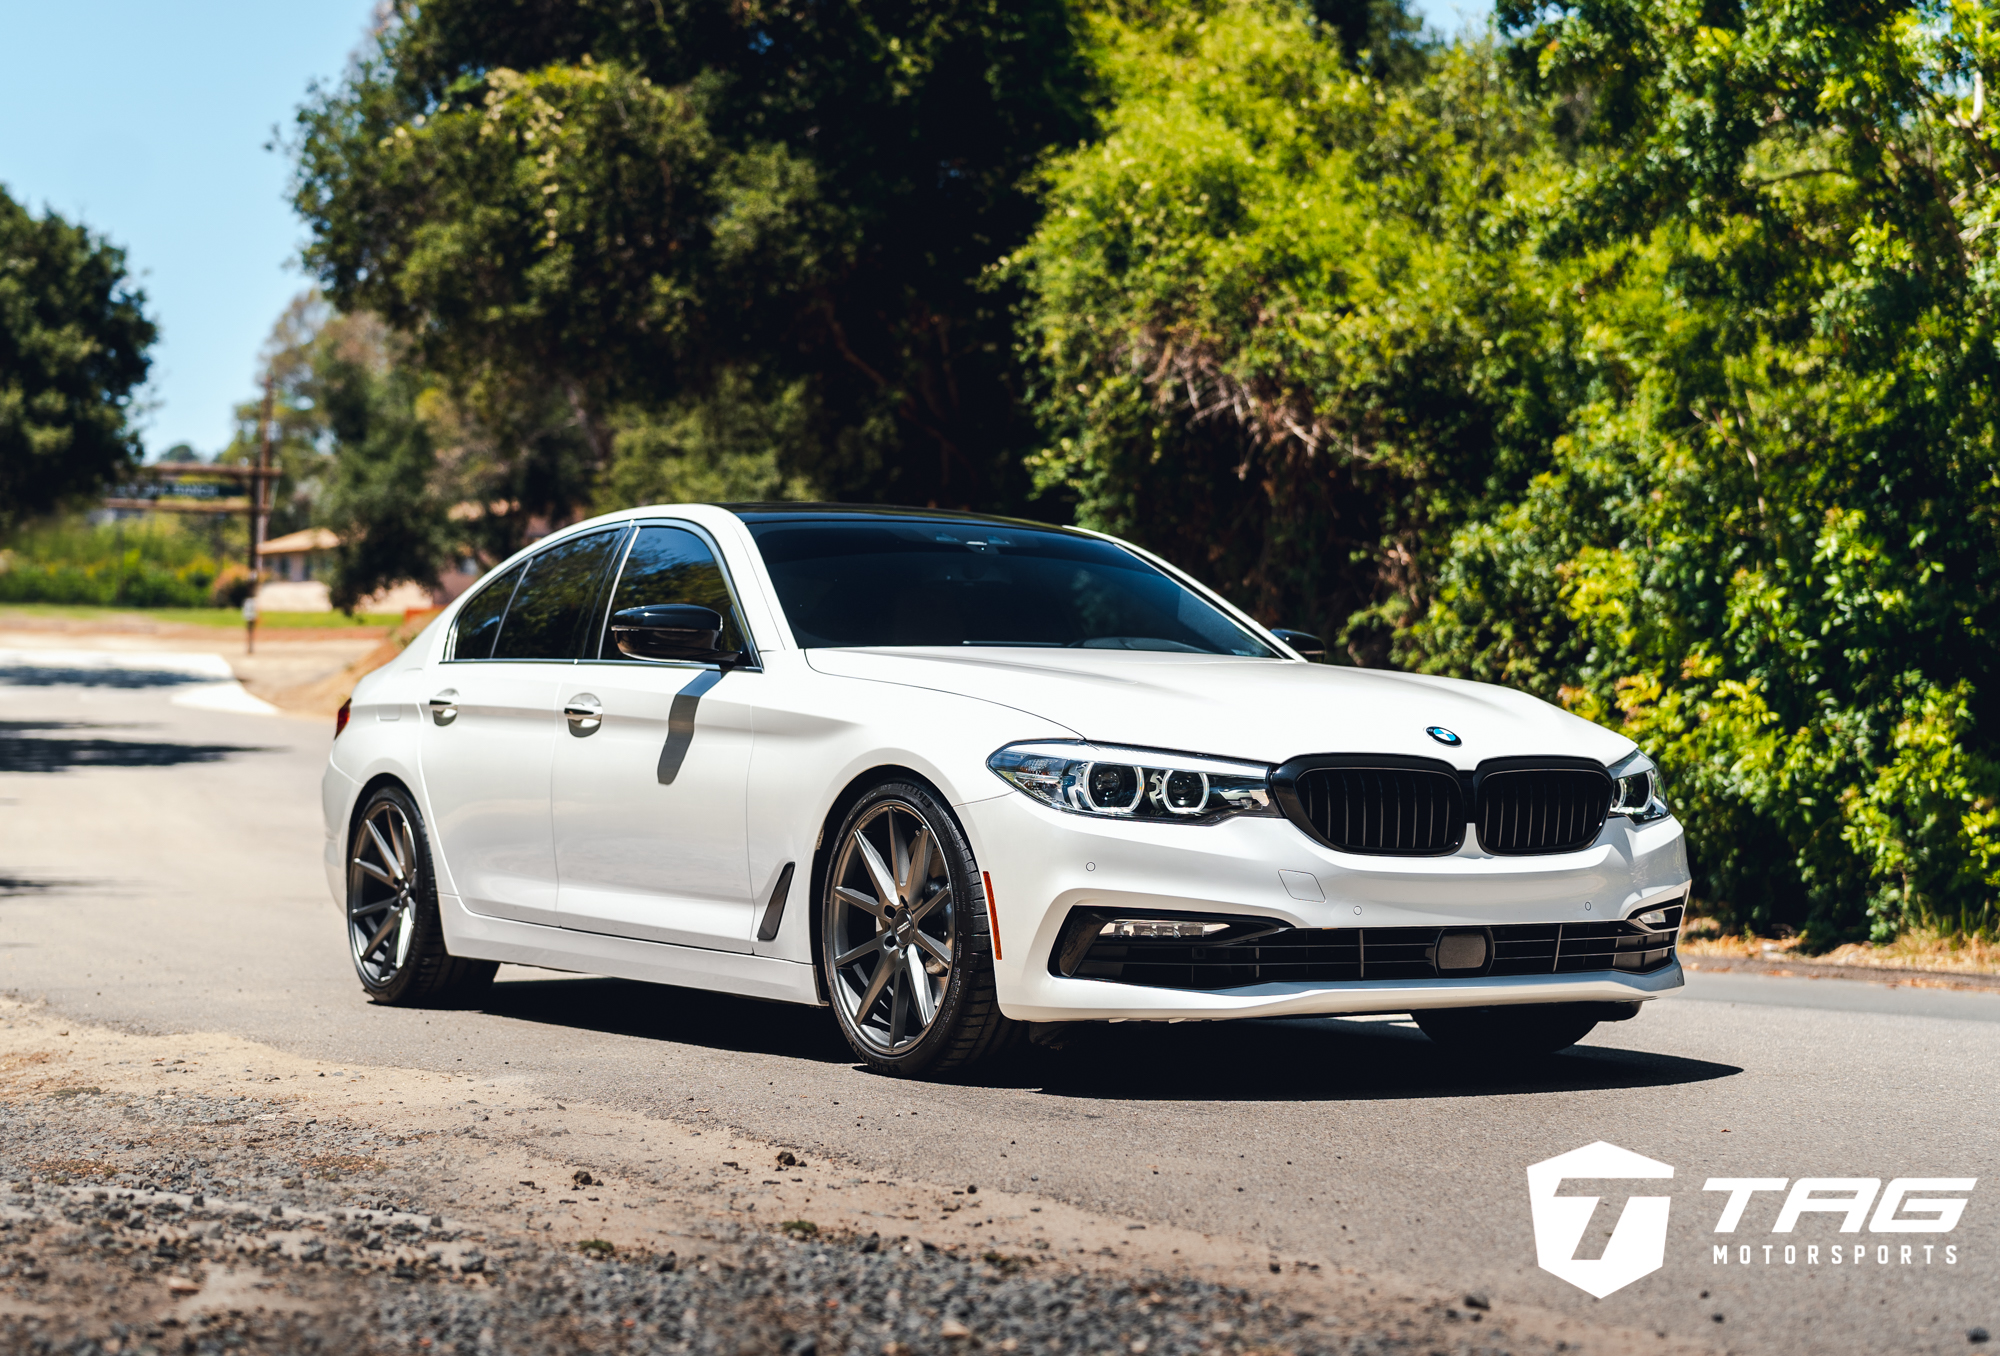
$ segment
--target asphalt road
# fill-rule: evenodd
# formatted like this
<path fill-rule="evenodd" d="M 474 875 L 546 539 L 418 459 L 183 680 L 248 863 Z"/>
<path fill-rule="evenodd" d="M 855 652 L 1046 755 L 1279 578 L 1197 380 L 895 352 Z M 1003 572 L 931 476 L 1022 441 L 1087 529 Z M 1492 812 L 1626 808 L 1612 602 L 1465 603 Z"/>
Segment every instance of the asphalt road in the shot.
<path fill-rule="evenodd" d="M 2000 995 L 1712 974 L 1521 1079 L 1497 1079 L 1457 1066 L 1404 1024 L 1329 1020 L 1112 1028 L 1082 1047 L 1038 1058 L 996 1085 L 905 1084 L 857 1071 L 824 1012 L 510 967 L 480 1011 L 400 1012 L 362 1002 L 318 864 L 317 779 L 331 728 L 298 720 L 179 705 L 187 675 L 81 670 L 18 654 L 0 655 L 0 988 L 84 1019 L 150 1030 L 228 1030 L 320 1059 L 455 1070 L 851 1155 L 883 1172 L 1041 1193 L 1140 1220 L 1166 1220 L 1255 1240 L 1283 1256 L 1333 1257 L 1345 1265 L 1756 1352 L 1969 1351 L 1967 1330 L 2000 1326 Z M 1537 1268 L 1525 1168 L 1601 1139 L 1674 1166 L 1665 1267 L 1600 1300 Z M 1979 1178 L 1962 1221 L 1951 1234 L 1841 1233 L 1842 1215 L 1807 1213 L 1791 1234 L 1772 1233 L 1780 1195 L 1757 1195 L 1734 1234 L 1713 1233 L 1725 1196 L 1702 1191 L 1708 1177 Z M 1661 1194 L 1661 1184 L 1605 1184 L 1600 1203 L 1580 1255 L 1602 1248 L 1626 1192 Z M 1831 1246 L 1868 1243 L 1868 1263 L 1830 1266 Z"/>

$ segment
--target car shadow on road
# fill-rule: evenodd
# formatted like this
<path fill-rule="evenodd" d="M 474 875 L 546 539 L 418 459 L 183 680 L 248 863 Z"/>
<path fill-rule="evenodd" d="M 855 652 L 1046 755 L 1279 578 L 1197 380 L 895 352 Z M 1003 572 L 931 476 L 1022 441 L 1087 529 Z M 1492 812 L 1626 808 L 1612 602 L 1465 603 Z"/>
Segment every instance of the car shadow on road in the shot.
<path fill-rule="evenodd" d="M 272 751 L 264 747 L 50 735 L 52 731 L 126 728 L 71 721 L 0 721 L 0 772 L 57 773 L 80 767 L 170 767 L 193 763 L 216 762 L 234 755 Z"/>
<path fill-rule="evenodd" d="M 491 1015 L 544 1024 L 720 1050 L 781 1055 L 822 1063 L 854 1063 L 854 1058 L 825 1009 L 632 981 L 581 976 L 566 978 L 508 980 L 494 985 L 477 1009 Z"/>
<path fill-rule="evenodd" d="M 1313 1018 L 1088 1028 L 1062 1050 L 1029 1049 L 997 1066 L 981 1068 L 962 1080 L 973 1085 L 1034 1091 L 1051 1097 L 1136 1101 L 1362 1101 L 1634 1089 L 1704 1082 L 1744 1072 L 1734 1065 L 1616 1047 L 1616 1025 L 1600 1027 L 1594 1043 L 1508 1069 L 1472 1067 L 1412 1029 Z M 638 982 L 582 977 L 508 980 L 495 985 L 478 1009 L 493 1016 L 718 1050 L 775 1055 L 824 1064 L 858 1065 L 827 1010 Z"/>
<path fill-rule="evenodd" d="M 1535 1094 L 1650 1088 L 1710 1081 L 1742 1073 L 1740 1066 L 1616 1046 L 1617 1026 L 1599 1027 L 1595 1043 L 1507 1067 L 1478 1064 L 1440 1047 L 1415 1030 L 1385 1024 L 1311 1020 L 1218 1022 L 1164 1027 L 1132 1024 L 1089 1035 L 1077 1046 L 1065 1049 L 1047 1066 L 1040 1090 L 1049 1096 L 1130 1101 L 1367 1101 Z"/>

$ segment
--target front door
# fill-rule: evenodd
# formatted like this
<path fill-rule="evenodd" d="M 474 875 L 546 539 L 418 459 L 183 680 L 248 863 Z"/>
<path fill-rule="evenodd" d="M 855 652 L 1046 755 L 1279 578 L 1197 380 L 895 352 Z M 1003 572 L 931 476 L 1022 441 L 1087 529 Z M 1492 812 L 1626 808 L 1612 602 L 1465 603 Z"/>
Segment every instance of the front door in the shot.
<path fill-rule="evenodd" d="M 423 780 L 429 801 L 432 841 L 444 860 L 444 878 L 473 913 L 552 926 L 558 922 L 556 865 L 549 799 L 552 758 L 561 718 L 556 706 L 561 676 L 574 668 L 586 619 L 593 609 L 621 531 L 613 530 L 560 541 L 485 584 L 458 614 L 444 660 L 432 667 L 421 744 Z"/>
<path fill-rule="evenodd" d="M 626 608 L 668 603 L 710 606 L 726 619 L 722 646 L 749 655 L 741 617 L 711 543 L 686 525 L 646 524 L 633 537 L 611 601 L 596 621 L 599 634 L 586 659 L 564 675 L 557 699 L 563 714 L 553 756 L 553 811 L 562 925 L 567 928 L 721 950 L 750 950 L 752 899 L 746 859 L 746 789 L 752 739 L 752 700 L 760 674 L 750 665 L 731 669 L 629 658 L 621 653 L 604 619 Z"/>

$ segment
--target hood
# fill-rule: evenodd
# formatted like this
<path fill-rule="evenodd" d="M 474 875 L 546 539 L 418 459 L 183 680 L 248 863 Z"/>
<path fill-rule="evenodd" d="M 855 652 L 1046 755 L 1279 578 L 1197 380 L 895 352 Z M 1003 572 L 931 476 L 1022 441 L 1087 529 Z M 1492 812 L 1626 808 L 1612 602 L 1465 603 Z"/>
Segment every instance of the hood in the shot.
<path fill-rule="evenodd" d="M 1092 742 L 1170 749 L 1275 764 L 1302 754 L 1343 753 L 1398 754 L 1441 759 L 1468 771 L 1490 757 L 1563 755 L 1588 757 L 1609 765 L 1634 749 L 1630 739 L 1525 694 L 1487 684 L 1405 673 L 1210 655 L 1099 650 L 953 648 L 817 649 L 806 652 L 810 665 L 822 673 L 943 691 L 1008 706 L 1070 729 Z M 1443 726 L 1464 741 L 1451 748 L 1425 734 L 1429 726 Z"/>

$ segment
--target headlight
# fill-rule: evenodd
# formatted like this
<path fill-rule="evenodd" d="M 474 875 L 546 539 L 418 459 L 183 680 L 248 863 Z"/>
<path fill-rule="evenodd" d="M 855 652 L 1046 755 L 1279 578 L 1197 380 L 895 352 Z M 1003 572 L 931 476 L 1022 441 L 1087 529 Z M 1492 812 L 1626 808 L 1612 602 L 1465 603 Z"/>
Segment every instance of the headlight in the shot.
<path fill-rule="evenodd" d="M 1665 817 L 1671 812 L 1664 798 L 1661 775 L 1655 764 L 1641 752 L 1635 752 L 1608 770 L 1615 784 L 1609 814 L 1630 818 L 1634 823 L 1648 823 Z"/>
<path fill-rule="evenodd" d="M 1042 803 L 1064 811 L 1098 817 L 1206 825 L 1244 815 L 1277 815 L 1270 791 L 1267 767 L 1193 755 L 1061 741 L 1009 745 L 992 754 L 987 765 L 1001 778 Z"/>

